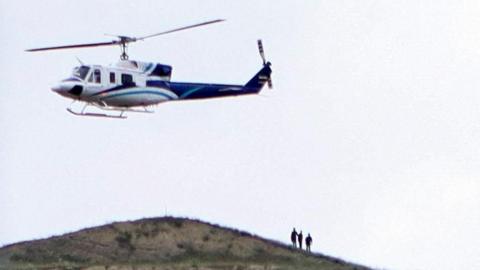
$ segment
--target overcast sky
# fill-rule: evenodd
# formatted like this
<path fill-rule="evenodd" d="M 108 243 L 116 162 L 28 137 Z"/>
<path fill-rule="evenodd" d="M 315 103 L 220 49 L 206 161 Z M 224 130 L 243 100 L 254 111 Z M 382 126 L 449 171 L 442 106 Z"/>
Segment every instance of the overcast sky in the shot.
<path fill-rule="evenodd" d="M 0 1 L 0 245 L 56 235 L 110 222 L 165 215 L 186 216 L 241 229 L 287 243 L 292 227 L 313 235 L 313 250 L 370 266 L 391 269 L 480 269 L 480 5 L 478 1 L 204 1 Z M 130 115 L 127 120 L 119 120 L 75 117 L 64 110 L 70 102 L 50 91 L 51 85 L 67 76 L 77 63 L 76 57 L 89 64 L 106 64 L 117 61 L 120 49 L 113 47 L 34 53 L 23 52 L 28 48 L 109 40 L 104 33 L 140 36 L 217 18 L 228 19 L 224 23 L 165 36 L 132 45 L 129 51 L 133 59 L 171 64 L 174 68 L 173 81 L 245 83 L 262 67 L 255 40 L 263 38 L 267 58 L 272 62 L 274 91 L 265 90 L 258 96 L 170 103 L 158 106 L 154 115 Z"/>

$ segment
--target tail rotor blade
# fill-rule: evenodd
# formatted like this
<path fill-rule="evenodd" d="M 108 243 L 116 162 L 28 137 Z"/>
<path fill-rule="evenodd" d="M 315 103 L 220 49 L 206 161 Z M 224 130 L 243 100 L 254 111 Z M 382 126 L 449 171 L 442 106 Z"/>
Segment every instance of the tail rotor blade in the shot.
<path fill-rule="evenodd" d="M 265 63 L 266 65 L 266 60 L 263 47 L 262 41 L 260 38 L 257 42 L 260 55 L 262 59 L 264 65 Z"/>
<path fill-rule="evenodd" d="M 270 77 L 267 82 L 268 84 L 269 89 L 273 89 L 273 85 L 271 77 Z"/>

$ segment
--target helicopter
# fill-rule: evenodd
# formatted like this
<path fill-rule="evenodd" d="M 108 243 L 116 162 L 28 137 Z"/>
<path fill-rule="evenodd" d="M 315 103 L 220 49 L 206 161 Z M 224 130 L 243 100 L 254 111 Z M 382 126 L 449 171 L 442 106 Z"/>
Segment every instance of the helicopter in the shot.
<path fill-rule="evenodd" d="M 152 106 L 171 101 L 202 99 L 258 94 L 266 84 L 272 89 L 271 72 L 272 74 L 271 63 L 266 60 L 263 47 L 262 40 L 257 41 L 258 48 L 263 64 L 262 68 L 244 85 L 216 84 L 184 82 L 171 82 L 172 66 L 159 63 L 130 60 L 127 52 L 128 44 L 175 32 L 225 21 L 222 18 L 174 29 L 141 37 L 115 36 L 117 39 L 105 42 L 79 44 L 28 49 L 27 52 L 106 46 L 120 46 L 121 51 L 120 60 L 116 63 L 108 66 L 98 65 L 86 65 L 78 59 L 81 65 L 74 68 L 70 77 L 62 80 L 51 88 L 52 91 L 66 98 L 74 100 L 66 110 L 75 116 L 89 116 L 125 119 L 127 112 L 144 113 L 153 113 Z M 76 110 L 71 107 L 76 102 L 84 103 L 82 110 Z M 102 113 L 86 111 L 90 107 L 97 107 Z"/>

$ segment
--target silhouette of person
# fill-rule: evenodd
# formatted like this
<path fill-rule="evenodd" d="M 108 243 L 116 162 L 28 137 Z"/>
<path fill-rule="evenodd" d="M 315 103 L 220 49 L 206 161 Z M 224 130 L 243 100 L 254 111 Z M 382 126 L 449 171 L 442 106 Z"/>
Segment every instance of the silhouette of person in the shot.
<path fill-rule="evenodd" d="M 299 248 L 302 249 L 303 235 L 302 231 L 300 231 L 299 235 L 298 233 L 298 238 Z"/>
<path fill-rule="evenodd" d="M 296 248 L 296 244 L 297 236 L 298 235 L 294 227 L 293 230 L 291 234 L 291 239 L 293 247 Z"/>
<path fill-rule="evenodd" d="M 310 234 L 311 233 L 309 233 L 305 240 L 306 244 L 306 250 L 310 252 L 311 250 L 311 244 L 313 240 Z"/>

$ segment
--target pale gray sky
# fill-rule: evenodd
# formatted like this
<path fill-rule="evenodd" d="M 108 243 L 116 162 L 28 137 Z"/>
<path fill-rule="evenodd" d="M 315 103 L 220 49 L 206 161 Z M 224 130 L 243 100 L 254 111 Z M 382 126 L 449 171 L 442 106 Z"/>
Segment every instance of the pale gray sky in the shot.
<path fill-rule="evenodd" d="M 371 266 L 392 269 L 480 269 L 480 121 L 480 4 L 476 1 L 106 1 L 0 1 L 0 209 L 0 244 L 46 237 L 108 222 L 164 215 L 188 216 L 253 232 L 266 237 L 286 242 L 293 226 L 314 237 L 314 250 Z M 171 103 L 158 106 L 154 115 L 130 115 L 129 120 L 117 120 L 73 117 L 64 110 L 70 102 L 50 91 L 50 86 L 68 75 L 77 62 L 75 56 L 90 64 L 107 64 L 118 60 L 119 49 L 115 47 L 25 54 L 27 48 L 107 40 L 103 33 L 143 35 L 216 18 L 226 18 L 227 22 L 134 44 L 130 49 L 130 58 L 174 65 L 174 80 L 228 83 L 244 83 L 262 66 L 256 47 L 256 38 L 263 38 L 267 57 L 273 64 L 275 90 L 262 92 L 262 96 Z"/>

